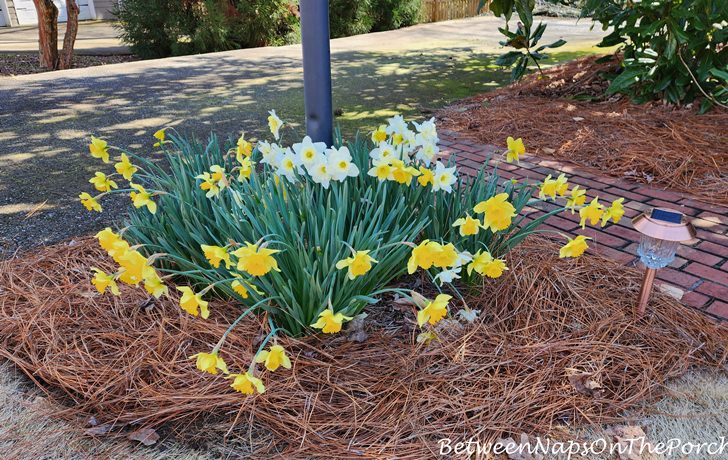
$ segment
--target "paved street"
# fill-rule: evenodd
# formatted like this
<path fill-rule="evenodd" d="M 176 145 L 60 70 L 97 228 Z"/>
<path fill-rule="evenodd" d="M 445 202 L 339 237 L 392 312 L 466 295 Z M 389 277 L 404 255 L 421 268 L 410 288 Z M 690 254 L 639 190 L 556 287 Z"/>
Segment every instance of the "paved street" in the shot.
<path fill-rule="evenodd" d="M 77 201 L 78 192 L 92 190 L 87 180 L 100 165 L 88 155 L 88 139 L 91 134 L 103 137 L 111 144 L 151 152 L 151 134 L 161 126 L 173 125 L 180 131 L 205 136 L 212 130 L 225 136 L 260 130 L 265 125 L 266 111 L 274 107 L 283 119 L 300 124 L 303 114 L 301 47 L 297 46 L 252 49 L 103 66 L 0 79 L 0 254 L 30 245 L 55 241 L 99 228 L 122 215 L 129 200 L 103 201 L 109 213 L 87 213 Z M 414 117 L 466 96 L 495 87 L 507 81 L 507 73 L 491 63 L 500 52 L 498 27 L 503 22 L 491 16 L 416 26 L 399 30 L 332 40 L 335 106 L 344 112 L 336 121 L 350 134 L 357 127 L 368 127 L 398 111 Z M 565 19 L 546 19 L 550 24 L 543 43 L 562 37 L 570 42 L 553 57 L 563 60 L 594 51 L 601 32 L 589 30 L 590 22 Z"/>

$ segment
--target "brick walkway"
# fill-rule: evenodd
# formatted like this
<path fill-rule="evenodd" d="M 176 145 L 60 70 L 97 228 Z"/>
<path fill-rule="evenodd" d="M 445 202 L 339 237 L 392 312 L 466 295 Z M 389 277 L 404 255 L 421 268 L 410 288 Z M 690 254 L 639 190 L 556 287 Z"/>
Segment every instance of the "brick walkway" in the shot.
<path fill-rule="evenodd" d="M 690 217 L 697 232 L 697 239 L 681 245 L 672 264 L 657 272 L 657 279 L 670 294 L 680 299 L 683 303 L 704 311 L 719 318 L 728 319 L 728 208 L 701 202 L 698 198 L 605 175 L 597 170 L 564 162 L 540 159 L 532 156 L 523 156 L 519 164 L 508 164 L 503 161 L 498 162 L 499 175 L 507 179 L 527 179 L 532 182 L 540 181 L 548 174 L 556 176 L 563 171 L 569 178 L 569 182 L 585 187 L 589 198 L 598 197 L 608 203 L 619 197 L 625 197 L 625 217 L 616 225 L 610 225 L 603 229 L 590 227 L 583 231 L 578 227 L 579 214 L 561 213 L 548 219 L 546 227 L 570 234 L 580 233 L 593 238 L 591 249 L 624 265 L 634 266 L 639 263 L 635 252 L 641 235 L 632 228 L 631 218 L 648 208 L 663 206 L 678 210 Z M 444 131 L 440 133 L 442 154 L 456 154 L 463 171 L 471 173 L 479 169 L 488 155 L 494 153 L 495 147 L 474 142 L 455 132 Z M 501 159 L 503 155 L 494 155 L 491 164 Z"/>

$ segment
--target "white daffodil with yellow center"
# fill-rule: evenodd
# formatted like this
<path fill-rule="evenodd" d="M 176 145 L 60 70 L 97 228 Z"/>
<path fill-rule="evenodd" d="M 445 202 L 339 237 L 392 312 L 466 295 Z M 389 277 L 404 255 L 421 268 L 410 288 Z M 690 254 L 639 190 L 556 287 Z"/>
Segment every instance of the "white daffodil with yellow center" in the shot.
<path fill-rule="evenodd" d="M 390 144 L 386 142 L 380 142 L 377 148 L 373 149 L 370 153 L 370 157 L 373 161 L 374 164 L 390 164 L 393 160 L 398 158 L 394 147 Z"/>
<path fill-rule="evenodd" d="M 282 156 L 278 165 L 277 173 L 279 176 L 283 176 L 291 182 L 294 183 L 296 182 L 296 157 L 289 147 Z"/>
<path fill-rule="evenodd" d="M 314 182 L 321 185 L 326 189 L 328 189 L 332 176 L 330 172 L 329 165 L 327 161 L 322 161 L 312 166 L 309 170 L 309 174 Z"/>
<path fill-rule="evenodd" d="M 455 172 L 457 168 L 453 167 L 448 168 L 438 160 L 435 168 L 433 186 L 433 191 L 437 191 L 442 190 L 449 193 L 452 192 L 452 186 L 457 180 Z"/>
<path fill-rule="evenodd" d="M 329 171 L 333 180 L 342 181 L 349 177 L 356 177 L 359 173 L 359 169 L 353 162 L 352 157 L 348 148 L 343 146 L 338 149 L 327 149 L 326 152 Z"/>
<path fill-rule="evenodd" d="M 309 136 L 305 136 L 301 143 L 295 143 L 292 147 L 296 155 L 296 163 L 299 168 L 299 173 L 304 173 L 301 168 L 305 168 L 310 173 L 312 168 L 323 160 L 326 147 L 326 143 L 322 142 L 316 142 L 315 144 Z"/>

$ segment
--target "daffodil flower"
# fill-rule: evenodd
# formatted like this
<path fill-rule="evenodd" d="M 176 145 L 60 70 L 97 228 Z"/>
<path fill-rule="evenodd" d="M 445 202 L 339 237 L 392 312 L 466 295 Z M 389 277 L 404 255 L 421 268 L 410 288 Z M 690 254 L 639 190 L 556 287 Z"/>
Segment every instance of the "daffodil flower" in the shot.
<path fill-rule="evenodd" d="M 430 143 L 434 144 L 439 141 L 436 128 L 435 119 L 433 116 L 431 119 L 425 121 L 420 124 L 415 121 L 412 123 L 417 131 L 417 141 L 420 145 L 424 145 L 426 143 Z"/>
<path fill-rule="evenodd" d="M 232 266 L 232 262 L 230 258 L 230 255 L 225 248 L 219 246 L 211 245 L 201 245 L 201 248 L 205 257 L 213 268 L 219 268 L 222 261 L 224 261 L 226 266 L 228 269 Z"/>
<path fill-rule="evenodd" d="M 153 269 L 144 279 L 144 287 L 146 292 L 158 299 L 163 295 L 169 295 L 169 290 L 157 273 Z"/>
<path fill-rule="evenodd" d="M 433 171 L 425 167 L 421 166 L 420 165 L 419 170 L 420 174 L 417 179 L 419 184 L 424 187 L 430 184 L 434 184 L 434 175 Z"/>
<path fill-rule="evenodd" d="M 164 128 L 157 130 L 152 136 L 158 140 L 153 146 L 158 149 L 165 141 L 166 137 L 166 128 Z"/>
<path fill-rule="evenodd" d="M 592 239 L 583 235 L 579 235 L 572 239 L 567 237 L 568 241 L 561 249 L 560 247 L 559 256 L 560 258 L 577 257 L 581 256 L 585 251 L 588 247 L 586 240 Z"/>
<path fill-rule="evenodd" d="M 91 282 L 96 288 L 99 293 L 103 294 L 107 288 L 111 291 L 113 295 L 119 295 L 120 291 L 115 279 L 114 275 L 105 273 L 104 271 L 100 269 L 95 267 L 91 267 L 95 274 Z"/>
<path fill-rule="evenodd" d="M 263 350 L 259 352 L 255 358 L 255 363 L 264 363 L 264 365 L 269 371 L 274 372 L 280 367 L 287 369 L 291 369 L 291 362 L 289 358 L 286 354 L 285 349 L 281 346 L 276 344 L 276 345 L 271 346 L 269 350 Z"/>
<path fill-rule="evenodd" d="M 433 191 L 437 191 L 442 190 L 449 193 L 452 192 L 452 186 L 457 180 L 455 173 L 456 169 L 455 167 L 446 168 L 440 161 L 437 161 L 434 173 Z"/>
<path fill-rule="evenodd" d="M 249 179 L 254 169 L 254 163 L 250 157 L 244 157 L 240 163 L 238 180 L 242 182 L 247 179 Z"/>
<path fill-rule="evenodd" d="M 614 224 L 618 223 L 620 219 L 621 219 L 625 212 L 622 203 L 624 202 L 624 198 L 618 198 L 617 200 L 613 201 L 611 205 L 604 213 L 602 217 L 601 226 L 604 227 L 611 218 Z"/>
<path fill-rule="evenodd" d="M 400 184 L 410 185 L 413 178 L 420 175 L 419 170 L 415 168 L 410 166 L 406 166 L 402 160 L 392 160 L 390 174 L 388 178 L 390 180 L 392 180 Z"/>
<path fill-rule="evenodd" d="M 359 175 L 359 169 L 353 162 L 353 160 L 349 150 L 345 145 L 337 149 L 333 148 L 326 150 L 327 157 L 328 169 L 332 179 L 338 181 L 342 181 L 349 177 L 355 177 Z"/>
<path fill-rule="evenodd" d="M 515 208 L 508 200 L 508 193 L 500 193 L 484 201 L 479 202 L 473 209 L 475 213 L 484 213 L 483 224 L 483 228 L 488 228 L 493 232 L 506 229 L 511 225 L 512 219 L 516 214 Z"/>
<path fill-rule="evenodd" d="M 245 140 L 245 133 L 242 133 L 236 144 L 236 159 L 239 163 L 243 163 L 243 159 L 251 157 L 253 146 L 249 141 Z"/>
<path fill-rule="evenodd" d="M 515 139 L 509 136 L 507 140 L 506 163 L 510 163 L 514 161 L 519 163 L 520 155 L 525 154 L 525 147 L 522 138 Z"/>
<path fill-rule="evenodd" d="M 379 163 L 374 163 L 373 167 L 369 170 L 367 174 L 372 177 L 376 177 L 380 182 L 388 179 L 392 174 L 393 168 L 388 163 L 383 162 Z"/>
<path fill-rule="evenodd" d="M 471 217 L 470 214 L 466 213 L 466 217 L 457 219 L 452 226 L 455 227 L 459 227 L 459 232 L 461 236 L 478 235 L 479 230 L 482 226 L 481 222 L 477 219 Z"/>
<path fill-rule="evenodd" d="M 91 136 L 91 143 L 89 146 L 90 153 L 92 157 L 100 159 L 105 163 L 109 163 L 108 143 L 101 139 Z"/>
<path fill-rule="evenodd" d="M 275 110 L 271 110 L 267 119 L 268 121 L 269 128 L 275 139 L 278 140 L 280 139 L 280 132 L 279 134 L 280 129 L 285 123 L 276 115 Z"/>
<path fill-rule="evenodd" d="M 257 391 L 260 395 L 265 392 L 265 387 L 261 379 L 255 377 L 249 372 L 242 374 L 231 374 L 225 378 L 230 378 L 234 379 L 230 387 L 239 392 L 244 394 L 251 395 Z"/>
<path fill-rule="evenodd" d="M 416 152 L 415 158 L 423 162 L 428 168 L 430 164 L 435 158 L 439 153 L 439 147 L 435 144 L 426 140 L 421 146 L 417 153 Z"/>
<path fill-rule="evenodd" d="M 191 356 L 189 359 L 196 359 L 196 366 L 198 370 L 214 375 L 218 374 L 218 370 L 222 371 L 224 374 L 228 374 L 228 369 L 226 364 L 222 357 L 219 356 L 218 352 L 214 351 L 211 353 L 206 353 L 202 352 Z"/>
<path fill-rule="evenodd" d="M 320 329 L 325 333 L 337 333 L 341 331 L 343 322 L 350 321 L 354 317 L 345 316 L 342 312 L 335 313 L 330 309 L 325 309 L 320 313 L 317 321 L 310 326 L 314 328 Z"/>
<path fill-rule="evenodd" d="M 565 174 L 561 173 L 557 179 L 552 179 L 552 175 L 548 175 L 541 186 L 539 193 L 539 198 L 544 200 L 547 196 L 555 200 L 557 195 L 564 196 L 568 188 L 568 180 Z"/>
<path fill-rule="evenodd" d="M 446 316 L 448 311 L 448 303 L 452 298 L 452 296 L 445 294 L 439 294 L 434 300 L 428 301 L 425 307 L 418 311 L 417 316 L 417 322 L 420 327 L 427 323 L 434 325 Z"/>
<path fill-rule="evenodd" d="M 284 176 L 290 183 L 295 183 L 297 179 L 296 176 L 296 157 L 289 147 L 284 152 L 277 167 L 276 173 L 281 176 Z"/>
<path fill-rule="evenodd" d="M 299 168 L 299 173 L 303 173 L 303 168 L 305 168 L 310 174 L 313 168 L 326 160 L 324 154 L 326 147 L 326 143 L 322 142 L 316 142 L 315 144 L 309 136 L 305 136 L 301 143 L 294 143 L 292 147 L 295 154 L 295 163 Z"/>
<path fill-rule="evenodd" d="M 380 125 L 377 129 L 372 132 L 371 137 L 372 142 L 376 145 L 377 145 L 381 142 L 385 142 L 387 138 L 386 125 Z"/>
<path fill-rule="evenodd" d="M 365 274 L 372 268 L 372 264 L 379 262 L 369 255 L 370 250 L 366 250 L 364 251 L 355 251 L 355 254 L 351 257 L 340 260 L 336 263 L 336 268 L 341 270 L 348 267 L 348 271 L 347 275 L 350 280 L 354 280 L 357 277 Z"/>
<path fill-rule="evenodd" d="M 472 262 L 468 265 L 467 270 L 469 276 L 474 271 L 483 276 L 486 276 L 492 278 L 497 278 L 501 276 L 504 271 L 508 269 L 505 263 L 502 259 L 494 259 L 490 253 L 486 251 L 478 251 L 473 257 Z"/>
<path fill-rule="evenodd" d="M 97 199 L 86 192 L 82 192 L 79 196 L 80 201 L 88 211 L 102 212 L 102 208 L 100 204 Z"/>
<path fill-rule="evenodd" d="M 99 241 L 100 246 L 107 251 L 111 250 L 114 244 L 123 240 L 120 236 L 113 231 L 110 227 L 107 227 L 103 230 L 98 232 L 95 236 Z"/>
<path fill-rule="evenodd" d="M 444 245 L 434 243 L 438 246 L 435 246 L 436 250 L 434 251 L 433 264 L 435 267 L 442 268 L 452 267 L 458 265 L 461 255 L 456 249 L 454 245 L 451 243 Z"/>
<path fill-rule="evenodd" d="M 566 209 L 570 209 L 572 214 L 573 214 L 576 208 L 580 206 L 583 206 L 586 200 L 586 189 L 580 189 L 578 185 L 575 185 L 572 189 L 569 197 L 567 200 Z"/>
<path fill-rule="evenodd" d="M 417 269 L 419 267 L 427 270 L 431 268 L 434 262 L 435 256 L 441 249 L 441 244 L 425 239 L 413 249 L 407 265 L 409 274 L 413 274 Z"/>
<path fill-rule="evenodd" d="M 232 253 L 237 259 L 237 269 L 248 273 L 253 276 L 263 276 L 272 270 L 280 272 L 276 260 L 272 255 L 281 251 L 264 248 L 260 248 L 253 244 L 246 242 L 244 247 L 239 248 Z"/>
<path fill-rule="evenodd" d="M 437 282 L 441 287 L 446 283 L 452 283 L 456 279 L 461 279 L 460 273 L 462 269 L 459 265 L 442 271 L 433 277 L 433 281 Z"/>
<path fill-rule="evenodd" d="M 115 259 L 123 269 L 119 275 L 119 279 L 124 282 L 131 285 L 137 285 L 149 276 L 154 269 L 149 264 L 149 260 L 136 250 L 127 249 L 122 253 L 118 255 Z"/>
<path fill-rule="evenodd" d="M 97 191 L 102 192 L 108 192 L 119 187 L 114 181 L 107 177 L 104 173 L 100 172 L 96 172 L 93 178 L 89 179 L 89 183 L 93 184 Z"/>
<path fill-rule="evenodd" d="M 122 153 L 121 156 L 120 161 L 115 164 L 115 169 L 122 177 L 128 181 L 131 181 L 133 176 L 139 169 L 133 165 L 126 154 Z"/>
<path fill-rule="evenodd" d="M 207 319 L 209 316 L 208 302 L 202 299 L 202 293 L 195 294 L 190 287 L 182 286 L 184 287 L 177 287 L 177 290 L 183 293 L 183 294 L 179 301 L 181 308 L 191 315 L 196 316 L 201 315 L 202 319 Z M 198 306 L 200 311 L 198 313 Z"/>
<path fill-rule="evenodd" d="M 130 183 L 130 187 L 136 190 L 129 193 L 133 204 L 136 208 L 140 208 L 146 206 L 150 213 L 155 214 L 157 209 L 157 205 L 151 198 L 151 193 L 147 192 L 145 188 L 138 184 Z"/>
<path fill-rule="evenodd" d="M 582 229 L 584 229 L 587 221 L 588 220 L 591 225 L 596 225 L 602 217 L 604 213 L 604 206 L 598 202 L 598 197 L 595 197 L 588 206 L 583 207 L 579 210 L 580 220 L 580 225 Z"/>

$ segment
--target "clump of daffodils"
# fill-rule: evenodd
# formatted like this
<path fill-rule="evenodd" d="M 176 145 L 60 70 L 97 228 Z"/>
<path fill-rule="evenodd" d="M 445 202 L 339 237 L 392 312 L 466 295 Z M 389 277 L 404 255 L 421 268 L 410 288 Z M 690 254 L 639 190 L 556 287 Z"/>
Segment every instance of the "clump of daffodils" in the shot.
<path fill-rule="evenodd" d="M 587 203 L 587 190 L 571 184 L 564 173 L 535 185 L 500 182 L 497 174 L 481 174 L 474 180 L 459 176 L 453 160 L 442 158 L 434 119 L 410 123 L 398 114 L 375 128 L 364 143 L 327 145 L 307 137 L 286 146 L 283 139 L 287 124 L 272 110 L 267 119 L 273 141 L 253 140 L 243 134 L 224 149 L 205 149 L 202 155 L 167 127 L 154 132 L 152 150 L 167 155 L 172 172 L 165 171 L 147 157 L 116 149 L 100 138 L 91 137 L 90 154 L 114 170 L 97 172 L 89 180 L 95 194 L 83 191 L 78 198 L 89 211 L 102 212 L 101 199 L 109 193 L 129 194 L 132 219 L 125 230 L 117 233 L 108 227 L 97 234 L 98 242 L 118 266 L 110 274 L 94 266 L 91 282 L 100 294 L 122 295 L 122 285 L 141 286 L 153 297 L 176 296 L 182 314 L 206 320 L 215 315 L 214 301 L 220 294 L 237 299 L 245 308 L 212 349 L 190 355 L 199 371 L 229 379 L 231 389 L 249 395 L 265 393 L 264 373 L 289 372 L 295 365 L 279 336 L 309 333 L 338 334 L 384 292 L 395 292 L 410 298 L 415 306 L 412 317 L 421 331 L 416 342 L 427 344 L 439 337 L 435 326 L 450 316 L 472 323 L 479 313 L 468 308 L 458 290 L 461 284 L 487 283 L 510 270 L 507 253 L 549 217 L 558 212 L 579 212 L 580 226 L 617 223 L 624 214 L 623 198 L 608 205 L 595 197 Z M 223 359 L 225 339 L 247 314 L 267 311 L 267 335 L 241 369 Z M 397 276 L 420 272 L 440 293 L 430 300 L 415 292 L 390 287 Z M 567 240 L 558 253 L 561 258 L 580 257 L 588 248 L 588 236 L 563 237 Z M 561 202 L 561 208 L 527 222 L 523 220 L 526 210 L 539 201 Z M 505 160 L 518 162 L 526 150 L 522 139 L 507 138 Z M 176 288 L 170 291 L 167 280 L 175 276 Z M 451 316 L 455 304 L 464 308 Z"/>

